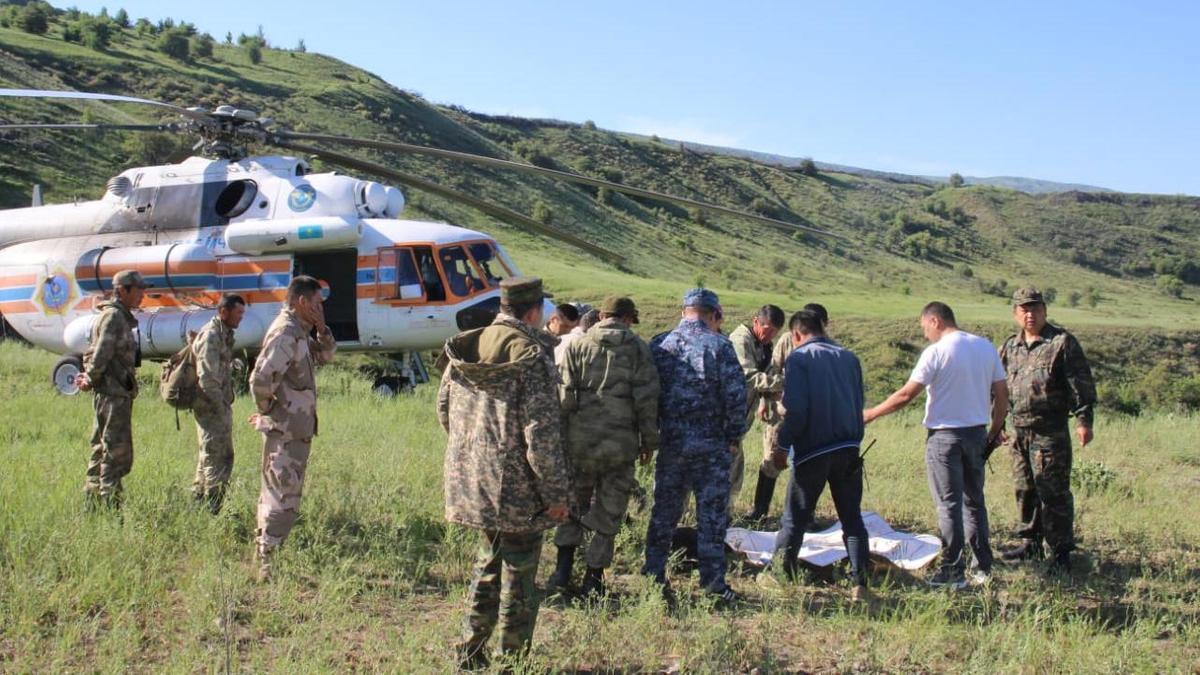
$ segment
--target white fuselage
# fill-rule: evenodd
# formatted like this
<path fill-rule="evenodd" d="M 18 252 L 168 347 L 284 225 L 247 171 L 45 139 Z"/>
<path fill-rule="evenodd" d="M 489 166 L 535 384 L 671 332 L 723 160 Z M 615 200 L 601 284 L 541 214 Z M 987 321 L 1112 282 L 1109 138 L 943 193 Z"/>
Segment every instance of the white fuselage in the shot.
<path fill-rule="evenodd" d="M 397 189 L 338 174 L 309 174 L 303 161 L 286 157 L 261 157 L 235 162 L 194 158 L 177 165 L 132 169 L 111 180 L 101 201 L 0 211 L 0 313 L 26 339 L 56 353 L 81 353 L 87 346 L 94 306 L 111 292 L 111 275 L 122 269 L 137 269 L 153 284 L 139 314 L 139 340 L 145 357 L 163 357 L 179 349 L 188 334 L 210 320 L 221 293 L 238 293 L 249 303 L 246 318 L 235 335 L 238 348 L 256 348 L 284 300 L 288 283 L 295 274 L 310 274 L 327 285 L 326 316 L 341 346 L 352 350 L 411 351 L 436 348 L 457 331 L 489 321 L 498 303 L 498 279 L 520 273 L 497 243 L 485 234 L 445 224 L 396 219 L 403 207 L 403 197 Z"/>

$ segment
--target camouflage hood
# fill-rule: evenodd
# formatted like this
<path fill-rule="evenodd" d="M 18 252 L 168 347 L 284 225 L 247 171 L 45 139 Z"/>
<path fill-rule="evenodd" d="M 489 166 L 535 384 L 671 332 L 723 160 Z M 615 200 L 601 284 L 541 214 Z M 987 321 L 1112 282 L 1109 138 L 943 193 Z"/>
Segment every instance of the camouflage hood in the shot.
<path fill-rule="evenodd" d="M 511 317 L 502 314 L 497 316 L 493 324 L 484 328 L 467 331 L 450 338 L 446 343 L 440 366 L 448 365 L 473 386 L 483 391 L 496 392 L 509 387 L 514 379 L 537 363 L 546 349 L 551 349 L 557 339 L 535 328 L 530 327 Z"/>
<path fill-rule="evenodd" d="M 639 340 L 632 330 L 619 320 L 614 318 L 609 318 L 600 322 L 588 331 L 588 336 L 604 347 L 615 349 L 623 345 L 635 342 Z"/>

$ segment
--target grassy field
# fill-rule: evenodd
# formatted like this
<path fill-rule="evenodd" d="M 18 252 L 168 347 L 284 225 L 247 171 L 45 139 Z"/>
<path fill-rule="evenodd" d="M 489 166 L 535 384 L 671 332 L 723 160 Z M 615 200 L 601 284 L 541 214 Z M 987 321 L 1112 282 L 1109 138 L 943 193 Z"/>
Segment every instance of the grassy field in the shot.
<path fill-rule="evenodd" d="M 276 583 L 262 587 L 251 582 L 250 547 L 260 445 L 248 426 L 238 426 L 236 470 L 225 513 L 215 519 L 192 506 L 187 492 L 196 456 L 191 420 L 176 432 L 172 412 L 149 391 L 135 406 L 135 463 L 122 516 L 85 513 L 80 493 L 90 421 L 89 398 L 58 398 L 47 383 L 51 354 L 0 343 L 0 394 L 3 398 L 0 499 L 0 671 L 219 671 L 329 671 L 359 669 L 411 672 L 447 672 L 460 623 L 473 543 L 471 533 L 445 526 L 441 516 L 442 433 L 433 418 L 433 386 L 396 400 L 378 400 L 349 369 L 322 372 L 322 435 L 315 441 L 302 517 L 282 556 Z M 1037 567 L 1001 568 L 990 588 L 954 595 L 931 592 L 906 574 L 876 574 L 883 602 L 873 613 L 847 607 L 845 586 L 815 575 L 804 584 L 779 588 L 739 573 L 731 579 L 749 602 L 737 611 L 715 612 L 697 595 L 694 577 L 682 581 L 683 608 L 670 617 L 645 581 L 636 576 L 647 512 L 619 538 L 614 599 L 603 607 L 580 608 L 545 602 L 529 664 L 532 671 L 855 671 L 1192 672 L 1200 659 L 1200 547 L 1200 452 L 1195 445 L 1200 418 L 1161 414 L 1133 419 L 1100 415 L 1096 443 L 1076 456 L 1077 505 L 1081 547 L 1077 572 L 1068 580 L 1049 579 Z M 869 461 L 865 504 L 902 529 L 933 533 L 936 525 L 922 466 L 922 436 L 917 415 L 884 420 L 868 430 L 879 442 Z M 1011 539 L 1015 514 L 1005 458 L 996 457 L 988 491 L 997 543 Z M 547 544 L 540 579 L 549 575 L 554 549 Z M 748 480 L 738 510 L 748 508 L 754 480 Z M 248 415 L 249 402 L 239 398 L 234 416 Z M 748 452 L 754 458 L 758 434 L 752 434 Z M 151 366 L 142 374 L 148 384 L 158 368 Z"/>

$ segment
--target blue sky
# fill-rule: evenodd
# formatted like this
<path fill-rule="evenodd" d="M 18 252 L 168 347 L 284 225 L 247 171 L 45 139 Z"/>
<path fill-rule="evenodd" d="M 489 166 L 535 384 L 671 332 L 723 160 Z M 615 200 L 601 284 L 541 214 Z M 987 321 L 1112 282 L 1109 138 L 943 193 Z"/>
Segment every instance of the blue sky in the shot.
<path fill-rule="evenodd" d="M 1013 175 L 1104 186 L 1128 191 L 1200 194 L 1200 2 L 853 2 L 565 1 L 419 2 L 366 0 L 335 2 L 131 0 L 124 2 L 77 2 L 86 11 L 123 6 L 135 17 L 186 19 L 220 39 L 227 31 L 253 33 L 261 23 L 271 43 L 290 48 L 302 37 L 309 48 L 368 69 L 399 87 L 479 111 L 596 122 L 601 127 L 739 147 L 876 169 L 920 174 Z"/>

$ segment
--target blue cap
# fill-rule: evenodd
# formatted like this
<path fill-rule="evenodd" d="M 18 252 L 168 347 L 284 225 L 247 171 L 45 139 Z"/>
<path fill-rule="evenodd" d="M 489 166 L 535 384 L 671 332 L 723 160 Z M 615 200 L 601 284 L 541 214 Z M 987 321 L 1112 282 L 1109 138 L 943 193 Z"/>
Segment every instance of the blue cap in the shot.
<path fill-rule="evenodd" d="M 683 307 L 706 307 L 712 309 L 720 309 L 719 296 L 710 290 L 703 288 L 693 288 L 685 293 L 683 297 Z"/>

